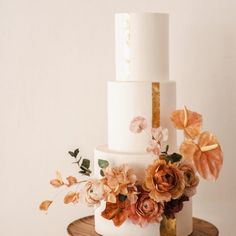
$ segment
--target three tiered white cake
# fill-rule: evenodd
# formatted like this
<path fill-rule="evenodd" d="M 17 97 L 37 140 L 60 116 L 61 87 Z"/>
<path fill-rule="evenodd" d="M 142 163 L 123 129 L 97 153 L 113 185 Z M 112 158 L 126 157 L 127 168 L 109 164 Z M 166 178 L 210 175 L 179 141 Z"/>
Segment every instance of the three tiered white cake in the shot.
<path fill-rule="evenodd" d="M 167 143 L 172 149 L 173 152 L 176 147 L 176 132 L 169 118 L 176 105 L 176 86 L 174 81 L 169 81 L 169 20 L 167 14 L 153 13 L 133 13 L 129 14 L 123 13 L 115 15 L 116 45 L 116 81 L 108 81 L 108 145 L 97 147 L 95 151 L 95 176 L 100 177 L 100 169 L 98 165 L 98 160 L 101 159 L 109 161 L 110 165 L 118 165 L 126 163 L 131 167 L 135 169 L 138 179 L 143 179 L 145 174 L 144 172 L 146 167 L 153 162 L 153 156 L 146 152 L 147 143 L 150 138 L 146 132 L 137 135 L 129 131 L 130 122 L 134 117 L 138 115 L 146 118 L 151 127 L 147 129 L 162 127 L 168 128 L 169 132 L 169 138 Z M 104 236 L 128 236 L 132 235 L 141 236 L 155 236 L 160 235 L 159 224 L 151 224 L 142 228 L 133 224 L 128 220 L 119 227 L 114 226 L 112 222 L 105 219 L 101 216 L 101 212 L 105 209 L 105 201 L 95 210 L 95 228 L 96 232 Z M 176 214 L 176 236 L 186 236 L 192 233 L 192 202 L 190 198 L 190 201 L 184 202 L 184 206 L 183 210 Z"/>

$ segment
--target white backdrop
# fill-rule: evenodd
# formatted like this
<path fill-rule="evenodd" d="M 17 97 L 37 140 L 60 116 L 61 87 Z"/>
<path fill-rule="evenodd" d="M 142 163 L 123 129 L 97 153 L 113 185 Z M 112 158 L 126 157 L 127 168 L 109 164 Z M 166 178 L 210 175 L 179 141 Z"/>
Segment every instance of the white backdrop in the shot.
<path fill-rule="evenodd" d="M 225 156 L 224 166 L 219 181 L 215 183 L 209 183 L 202 181 L 194 202 L 194 215 L 211 221 L 219 227 L 220 235 L 234 236 L 236 232 L 235 224 L 236 210 L 235 198 L 236 190 L 236 159 L 234 155 L 236 127 L 236 52 L 236 1 L 200 0 L 196 1 L 182 0 L 177 1 L 137 0 L 29 0 L 0 0 L 0 167 L 0 182 L 1 186 L 0 203 L 0 234 L 8 236 L 42 235 L 49 236 L 53 235 L 62 236 L 66 235 L 65 229 L 68 223 L 81 216 L 91 213 L 87 209 L 76 206 L 64 207 L 61 197 L 46 216 L 37 210 L 39 202 L 54 195 L 56 191 L 49 186 L 48 181 L 54 177 L 55 170 L 60 169 L 63 175 L 76 174 L 76 170 L 66 152 L 78 146 L 84 155 L 92 156 L 94 146 L 106 143 L 106 81 L 114 79 L 114 35 L 113 12 L 141 11 L 164 12 L 170 13 L 170 74 L 172 79 L 177 81 L 178 105 L 185 105 L 204 114 L 205 127 L 215 132 L 221 141 Z"/>

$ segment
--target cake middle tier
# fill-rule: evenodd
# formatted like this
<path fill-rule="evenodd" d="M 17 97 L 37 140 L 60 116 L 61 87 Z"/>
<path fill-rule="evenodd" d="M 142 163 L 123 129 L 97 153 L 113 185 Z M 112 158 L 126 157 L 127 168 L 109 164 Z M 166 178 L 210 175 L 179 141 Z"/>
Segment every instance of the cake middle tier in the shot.
<path fill-rule="evenodd" d="M 166 144 L 170 145 L 170 152 L 176 149 L 176 132 L 173 125 L 171 124 L 170 117 L 171 113 L 176 109 L 176 84 L 172 81 L 155 82 L 143 81 L 109 81 L 108 84 L 108 147 L 113 150 L 123 152 L 129 152 L 142 153 L 146 152 L 146 148 L 151 138 L 150 135 L 151 128 L 157 128 L 161 126 L 168 129 L 169 133 L 169 138 Z M 148 126 L 146 131 L 138 134 L 132 133 L 129 128 L 133 117 L 142 116 L 147 120 Z"/>

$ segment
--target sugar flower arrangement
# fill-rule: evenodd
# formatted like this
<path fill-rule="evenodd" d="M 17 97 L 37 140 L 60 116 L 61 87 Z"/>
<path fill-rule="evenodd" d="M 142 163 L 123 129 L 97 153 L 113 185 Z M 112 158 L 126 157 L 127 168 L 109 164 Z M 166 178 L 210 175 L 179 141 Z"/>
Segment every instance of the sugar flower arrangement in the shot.
<path fill-rule="evenodd" d="M 110 166 L 108 161 L 99 159 L 98 164 L 101 169 L 101 179 L 91 178 L 80 181 L 75 177 L 71 176 L 67 177 L 66 181 L 63 181 L 60 173 L 57 173 L 57 177 L 49 183 L 57 188 L 62 187 L 70 188 L 75 186 L 74 191 L 70 191 L 64 196 L 64 204 L 76 203 L 82 200 L 89 206 L 99 206 L 102 200 L 106 202 L 105 210 L 101 214 L 106 220 L 112 220 L 115 226 L 120 226 L 128 219 L 134 224 L 143 227 L 150 223 L 160 223 L 164 215 L 168 219 L 174 219 L 176 213 L 182 210 L 184 201 L 188 201 L 190 197 L 196 194 L 196 189 L 199 183 L 198 173 L 203 179 L 210 180 L 217 180 L 223 163 L 223 154 L 219 143 L 214 135 L 207 131 L 202 132 L 202 116 L 185 108 L 181 110 L 174 111 L 171 116 L 171 120 L 176 129 L 183 130 L 184 138 L 178 153 L 168 154 L 168 145 L 163 151 L 163 143 L 167 141 L 168 137 L 168 130 L 162 127 L 150 129 L 150 140 L 146 150 L 153 155 L 154 162 L 146 168 L 144 180 L 139 180 L 136 175 L 134 170 L 124 163 L 122 166 Z M 145 118 L 138 116 L 131 121 L 130 127 L 130 131 L 134 133 L 148 132 L 147 129 L 148 124 Z M 90 176 L 91 172 L 89 169 L 90 164 L 88 160 L 81 157 L 77 160 L 79 150 L 77 149 L 69 154 L 76 159 L 75 163 L 79 165 L 81 174 Z M 49 199 L 40 204 L 40 209 L 46 211 L 53 202 Z"/>

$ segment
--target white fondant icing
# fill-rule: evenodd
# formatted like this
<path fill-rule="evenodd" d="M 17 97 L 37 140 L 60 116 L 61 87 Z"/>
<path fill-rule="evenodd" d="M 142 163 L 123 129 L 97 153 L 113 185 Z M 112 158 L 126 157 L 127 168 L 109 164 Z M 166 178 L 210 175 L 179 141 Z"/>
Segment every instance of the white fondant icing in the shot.
<path fill-rule="evenodd" d="M 186 236 L 190 235 L 193 231 L 193 227 L 192 212 L 192 198 L 190 198 L 190 200 L 183 203 L 184 204 L 183 208 L 180 212 L 176 214 L 176 236 Z"/>
<path fill-rule="evenodd" d="M 99 234 L 103 235 L 104 236 L 129 236 L 133 235 L 138 236 L 160 236 L 160 228 L 159 230 L 160 225 L 156 223 L 157 224 L 150 224 L 143 228 L 138 225 L 135 225 L 129 220 L 126 221 L 119 227 L 114 226 L 113 222 L 105 219 L 101 216 L 101 212 L 104 210 L 105 206 L 105 202 L 103 202 L 101 206 L 95 210 L 95 231 Z"/>
<path fill-rule="evenodd" d="M 100 169 L 98 165 L 98 159 L 100 159 L 107 160 L 110 164 L 110 166 L 116 166 L 124 164 L 127 164 L 135 170 L 135 173 L 140 181 L 142 181 L 144 177 L 146 167 L 153 162 L 154 158 L 151 154 L 147 153 L 136 153 L 118 152 L 110 150 L 107 146 L 100 146 L 95 149 L 94 158 L 94 173 L 95 177 L 101 178 L 100 173 Z"/>
<path fill-rule="evenodd" d="M 169 27 L 168 29 L 169 21 L 168 14 L 158 13 L 121 13 L 116 15 L 115 19 L 116 45 L 116 80 L 147 81 L 156 81 L 167 80 L 169 75 Z"/>
<path fill-rule="evenodd" d="M 146 152 L 146 148 L 150 139 L 150 132 L 152 124 L 152 82 L 132 82 L 110 81 L 108 84 L 108 144 L 109 148 L 116 151 L 129 152 Z M 162 127 L 168 128 L 169 134 L 169 138 L 167 142 L 170 147 L 170 151 L 175 150 L 176 142 L 176 131 L 170 120 L 171 112 L 175 110 L 176 106 L 176 91 L 175 82 L 171 81 L 160 82 L 160 123 Z M 130 123 L 135 116 L 142 116 L 146 118 L 148 123 L 148 127 L 147 132 L 143 132 L 138 134 L 132 133 L 129 129 Z"/>

